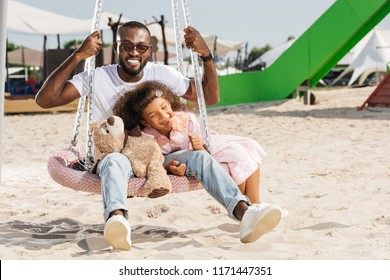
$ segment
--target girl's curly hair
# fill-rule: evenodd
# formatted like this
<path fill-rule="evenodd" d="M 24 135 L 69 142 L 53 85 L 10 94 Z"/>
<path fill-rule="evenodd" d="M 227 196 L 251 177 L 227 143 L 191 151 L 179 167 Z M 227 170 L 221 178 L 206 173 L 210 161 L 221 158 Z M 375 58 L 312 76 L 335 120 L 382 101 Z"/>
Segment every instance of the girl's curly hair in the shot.
<path fill-rule="evenodd" d="M 159 97 L 156 93 L 161 91 L 160 97 L 165 98 L 171 105 L 173 111 L 185 110 L 185 105 L 180 98 L 174 94 L 170 88 L 160 82 L 156 81 L 148 81 L 141 84 L 133 90 L 126 92 L 119 97 L 113 107 L 113 114 L 118 116 L 122 118 L 125 126 L 125 129 L 130 130 L 138 125 L 141 129 L 145 127 L 141 123 L 142 118 L 142 114 L 145 108 L 151 103 L 153 99 Z"/>

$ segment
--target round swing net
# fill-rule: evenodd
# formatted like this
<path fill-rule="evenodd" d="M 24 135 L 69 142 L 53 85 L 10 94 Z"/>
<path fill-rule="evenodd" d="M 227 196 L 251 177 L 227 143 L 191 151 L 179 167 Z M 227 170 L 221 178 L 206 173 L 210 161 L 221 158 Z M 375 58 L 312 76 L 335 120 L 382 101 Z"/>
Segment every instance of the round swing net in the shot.
<path fill-rule="evenodd" d="M 52 179 L 63 186 L 68 187 L 77 191 L 83 191 L 97 194 L 101 194 L 101 186 L 100 177 L 96 174 L 90 172 L 93 164 L 92 155 L 92 137 L 88 129 L 93 110 L 93 100 L 95 57 L 93 56 L 87 59 L 84 70 L 88 71 L 89 86 L 88 90 L 87 129 L 87 139 L 85 144 L 78 144 L 77 139 L 85 104 L 85 98 L 80 98 L 75 122 L 73 138 L 71 142 L 71 146 L 59 151 L 49 158 L 48 163 L 48 171 Z M 197 93 L 200 116 L 202 121 L 206 140 L 207 140 L 206 147 L 210 149 L 210 142 L 206 108 L 201 80 L 197 54 L 191 50 L 192 65 L 194 66 L 194 77 Z M 172 192 L 184 192 L 196 190 L 204 188 L 201 184 L 195 177 L 168 175 L 172 185 Z M 183 66 L 182 44 L 179 29 L 178 0 L 172 0 L 173 19 L 175 30 L 178 71 L 183 71 Z M 131 178 L 128 182 L 128 189 L 127 193 L 128 197 L 139 196 L 143 196 L 143 187 L 147 179 L 145 178 Z M 95 9 L 91 33 L 99 29 L 99 23 L 103 8 L 103 0 L 96 0 Z M 186 26 L 190 26 L 189 7 L 187 0 L 181 0 Z"/>

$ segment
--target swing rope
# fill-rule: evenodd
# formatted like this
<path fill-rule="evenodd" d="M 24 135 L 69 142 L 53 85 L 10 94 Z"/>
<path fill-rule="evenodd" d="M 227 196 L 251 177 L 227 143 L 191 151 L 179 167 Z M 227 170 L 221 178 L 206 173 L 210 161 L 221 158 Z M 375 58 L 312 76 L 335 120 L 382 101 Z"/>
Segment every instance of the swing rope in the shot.
<path fill-rule="evenodd" d="M 78 191 L 84 191 L 92 193 L 101 193 L 101 182 L 99 176 L 90 172 L 84 172 L 90 169 L 92 158 L 92 136 L 89 132 L 89 123 L 92 115 L 93 103 L 95 60 L 94 56 L 86 61 L 86 65 L 85 70 L 88 70 L 88 94 L 89 102 L 87 124 L 87 145 L 77 145 L 77 138 L 79 134 L 84 106 L 85 102 L 85 98 L 80 98 L 79 107 L 76 118 L 74 130 L 74 138 L 71 142 L 72 146 L 59 151 L 48 160 L 48 171 L 53 180 L 62 185 Z M 172 183 L 172 192 L 176 193 L 181 192 L 185 192 L 203 189 L 203 187 L 195 177 L 191 176 L 178 176 L 169 174 L 169 177 Z M 143 196 L 143 187 L 147 178 L 132 178 L 128 181 L 127 192 L 127 197 L 139 196 Z M 99 19 L 102 13 L 102 0 L 96 0 L 93 24 L 91 33 L 99 29 Z M 84 157 L 86 162 L 83 164 Z"/>
<path fill-rule="evenodd" d="M 183 55 L 182 42 L 180 32 L 179 22 L 178 5 L 178 1 L 176 0 L 172 0 L 172 9 L 173 19 L 175 38 L 176 51 L 177 61 L 177 68 L 179 72 L 183 74 L 184 73 L 183 64 Z"/>
<path fill-rule="evenodd" d="M 94 89 L 94 79 L 95 69 L 96 55 L 87 58 L 84 69 L 86 71 L 88 71 L 88 75 L 87 94 L 89 102 L 88 101 L 87 118 L 87 125 L 86 146 L 87 148 L 85 160 L 85 166 L 86 170 L 91 170 L 93 166 L 92 159 L 92 135 L 89 130 L 89 125 L 92 118 L 93 113 Z M 73 139 L 70 143 L 74 146 L 78 145 L 77 144 L 77 138 L 79 134 L 79 129 L 81 125 L 81 121 L 84 109 L 86 97 L 84 96 L 79 99 L 77 114 L 74 127 Z M 103 0 L 96 0 L 95 7 L 94 15 L 91 30 L 91 34 L 99 29 L 100 18 L 103 10 Z"/>
<path fill-rule="evenodd" d="M 90 120 L 92 119 L 94 98 L 94 80 L 96 56 L 91 56 L 86 61 L 84 70 L 88 72 L 88 77 L 87 94 L 89 102 L 88 101 L 87 118 L 87 125 L 86 146 L 87 148 L 85 162 L 85 167 L 87 170 L 91 170 L 93 166 L 92 159 L 92 136 L 89 129 Z M 211 153 L 211 140 L 206 107 L 201 79 L 198 55 L 191 49 L 190 51 L 192 64 L 194 68 L 194 78 L 197 94 L 199 111 L 203 126 L 203 131 L 206 141 L 205 145 L 207 150 Z M 183 74 L 183 57 L 182 42 L 180 34 L 179 23 L 178 0 L 172 0 L 172 6 L 174 27 L 176 40 L 176 49 L 178 69 Z M 73 140 L 71 142 L 72 146 L 76 146 L 83 113 L 85 104 L 86 97 L 82 96 L 79 101 L 76 118 L 74 126 Z M 99 29 L 99 23 L 103 8 L 103 0 L 96 0 L 93 21 L 91 31 L 93 33 Z M 191 25 L 188 0 L 182 0 L 182 5 L 186 27 Z"/>
<path fill-rule="evenodd" d="M 198 54 L 191 49 L 190 51 L 192 64 L 194 68 L 194 79 L 196 88 L 198 104 L 199 111 L 202 122 L 203 128 L 204 137 L 206 142 L 205 145 L 208 152 L 211 153 L 211 140 L 209 127 L 208 123 L 207 112 L 201 78 L 200 71 Z M 172 0 L 173 17 L 174 27 L 176 39 L 176 48 L 177 56 L 178 70 L 183 74 L 183 64 L 182 45 L 179 26 L 178 9 L 178 4 L 177 0 Z M 191 25 L 191 23 L 188 0 L 182 0 L 182 5 L 184 16 L 186 28 Z"/>

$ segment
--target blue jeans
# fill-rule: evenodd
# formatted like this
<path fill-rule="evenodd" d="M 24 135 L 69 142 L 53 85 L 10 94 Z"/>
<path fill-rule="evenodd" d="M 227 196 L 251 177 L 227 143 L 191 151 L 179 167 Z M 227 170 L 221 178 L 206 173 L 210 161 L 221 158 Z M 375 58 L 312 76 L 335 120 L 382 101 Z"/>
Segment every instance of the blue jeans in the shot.
<path fill-rule="evenodd" d="M 115 210 L 119 209 L 123 210 L 126 218 L 128 218 L 127 195 L 128 180 L 134 176 L 130 162 L 127 157 L 119 153 L 112 153 L 107 155 L 98 163 L 97 172 L 101 179 L 101 187 L 103 199 L 104 213 L 103 213 L 105 222 L 108 218 L 110 213 Z"/>
<path fill-rule="evenodd" d="M 227 172 L 208 152 L 199 150 L 195 151 L 186 151 L 182 150 L 166 155 L 164 164 L 166 164 L 172 160 L 178 160 L 179 164 L 184 163 L 186 164 L 186 175 L 196 177 L 202 184 L 207 192 L 222 205 L 223 205 L 232 219 L 237 220 L 233 213 L 234 209 L 240 201 L 244 201 L 249 205 L 251 204 L 249 200 L 246 196 L 242 195 L 237 185 Z"/>
<path fill-rule="evenodd" d="M 165 164 L 172 160 L 176 160 L 180 163 L 186 164 L 186 175 L 193 176 L 197 178 L 202 184 L 208 193 L 222 205 L 223 205 L 232 219 L 237 220 L 233 213 L 234 209 L 241 200 L 250 205 L 248 198 L 242 194 L 234 181 L 226 171 L 210 154 L 205 151 L 178 151 L 165 156 Z M 134 176 L 128 159 L 124 156 L 118 153 L 113 153 L 105 157 L 98 163 L 98 171 L 102 181 L 102 189 L 104 209 L 104 217 L 106 221 L 109 215 L 114 209 L 124 209 L 126 218 L 128 210 L 126 205 L 128 180 Z"/>

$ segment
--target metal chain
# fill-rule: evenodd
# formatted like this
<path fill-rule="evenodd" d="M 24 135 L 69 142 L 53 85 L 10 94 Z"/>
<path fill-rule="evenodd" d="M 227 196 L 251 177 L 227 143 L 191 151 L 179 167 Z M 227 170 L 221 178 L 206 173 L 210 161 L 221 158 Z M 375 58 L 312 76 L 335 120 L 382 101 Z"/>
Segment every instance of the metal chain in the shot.
<path fill-rule="evenodd" d="M 88 105 L 89 103 L 88 110 L 86 132 L 87 133 L 86 138 L 86 144 L 87 150 L 86 154 L 85 167 L 88 170 L 92 170 L 93 166 L 92 157 L 92 135 L 89 128 L 90 122 L 93 115 L 94 95 L 95 67 L 96 57 L 95 55 L 87 59 L 88 75 L 88 84 L 89 88 L 88 95 Z M 100 19 L 102 13 L 103 7 L 103 0 L 96 0 L 94 18 L 91 30 L 91 34 L 99 29 Z"/>
<path fill-rule="evenodd" d="M 85 64 L 84 71 L 88 71 L 87 94 L 89 102 L 87 120 L 87 124 L 86 131 L 87 129 L 86 146 L 86 154 L 85 167 L 87 170 L 91 170 L 93 166 L 92 161 L 92 136 L 89 130 L 89 125 L 92 118 L 93 113 L 94 85 L 94 80 L 95 68 L 96 56 L 92 56 L 87 58 Z M 77 114 L 74 126 L 73 140 L 71 142 L 72 146 L 77 146 L 77 137 L 78 137 L 85 105 L 86 96 L 84 96 L 79 99 Z M 100 20 L 103 9 L 103 0 L 96 0 L 93 21 L 91 29 L 91 34 L 99 29 Z"/>
<path fill-rule="evenodd" d="M 79 100 L 76 118 L 74 126 L 73 139 L 71 142 L 72 145 L 75 146 L 77 145 L 77 138 L 80 132 L 79 131 L 81 126 L 82 120 L 82 116 L 84 111 L 85 105 L 86 96 L 82 96 Z M 99 29 L 100 18 L 102 13 L 103 4 L 103 0 L 97 0 L 95 4 L 95 8 L 93 20 L 91 29 L 91 33 L 92 33 Z M 85 63 L 84 70 L 85 71 L 87 71 L 91 66 L 90 64 L 91 60 L 96 60 L 94 55 L 93 59 L 91 58 L 87 59 Z M 91 91 L 90 84 L 88 84 L 88 92 Z M 93 70 L 95 68 L 94 64 L 93 66 Z"/>
<path fill-rule="evenodd" d="M 180 34 L 179 18 L 178 7 L 178 0 L 172 0 L 172 7 L 173 19 L 175 35 L 176 50 L 177 62 L 177 68 L 179 72 L 184 73 L 183 64 L 183 55 L 182 42 Z"/>
<path fill-rule="evenodd" d="M 197 94 L 198 104 L 200 114 L 202 121 L 204 134 L 206 143 L 205 144 L 206 148 L 209 153 L 212 153 L 211 146 L 211 140 L 208 122 L 206 105 L 205 102 L 203 89 L 202 85 L 199 64 L 198 54 L 191 49 L 190 51 L 191 55 L 192 64 L 194 68 L 194 77 Z M 186 27 L 191 26 L 191 22 L 190 17 L 188 0 L 182 0 L 182 3 Z"/>
<path fill-rule="evenodd" d="M 77 113 L 74 125 L 73 139 L 71 142 L 72 146 L 76 146 L 77 144 L 77 138 L 79 134 L 79 130 L 81 125 L 81 121 L 83 113 L 85 101 L 85 96 L 84 96 L 79 99 Z"/>

